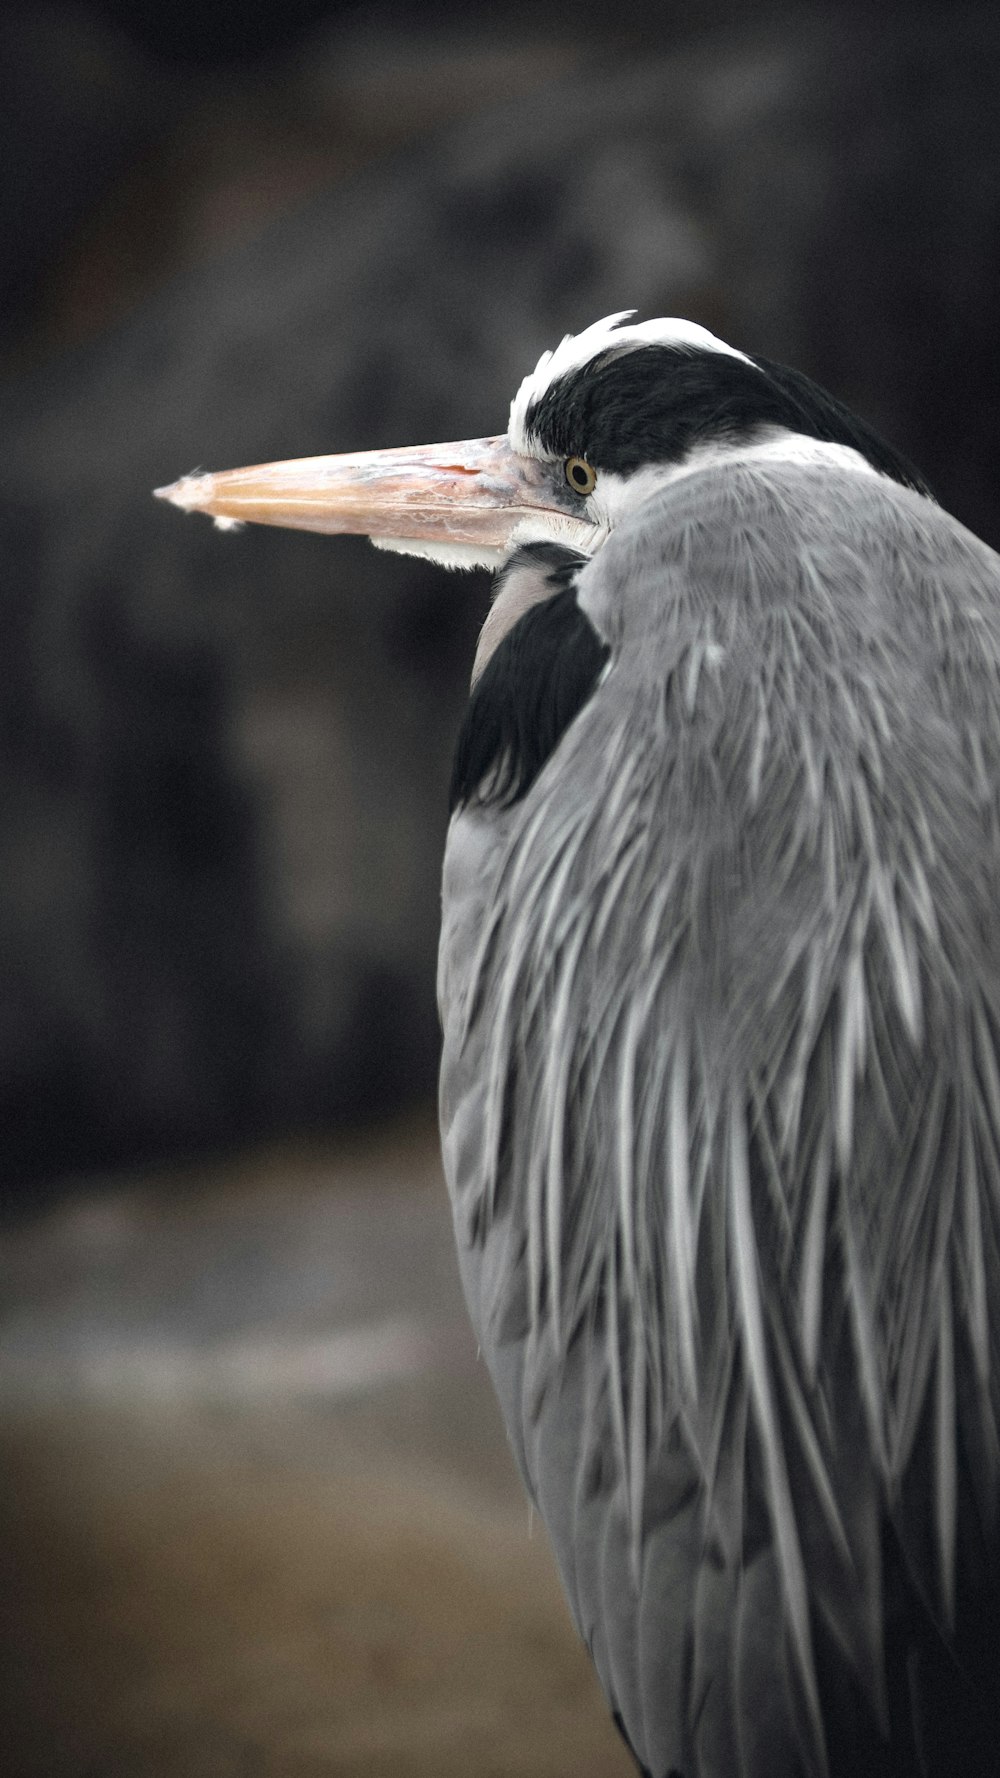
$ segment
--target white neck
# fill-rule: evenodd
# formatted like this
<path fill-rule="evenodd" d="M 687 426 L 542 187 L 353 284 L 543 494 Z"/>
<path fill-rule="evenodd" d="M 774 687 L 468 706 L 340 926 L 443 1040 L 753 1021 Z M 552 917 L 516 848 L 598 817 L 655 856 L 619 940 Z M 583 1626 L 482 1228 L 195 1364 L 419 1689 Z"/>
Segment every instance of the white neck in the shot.
<path fill-rule="evenodd" d="M 708 469 L 725 468 L 740 464 L 790 464 L 845 469 L 872 476 L 880 474 L 857 449 L 777 428 L 748 444 L 706 443 L 696 447 L 680 462 L 650 464 L 628 476 L 607 472 L 600 473 L 597 486 L 589 504 L 594 516 L 602 526 L 614 527 L 660 488 Z"/>

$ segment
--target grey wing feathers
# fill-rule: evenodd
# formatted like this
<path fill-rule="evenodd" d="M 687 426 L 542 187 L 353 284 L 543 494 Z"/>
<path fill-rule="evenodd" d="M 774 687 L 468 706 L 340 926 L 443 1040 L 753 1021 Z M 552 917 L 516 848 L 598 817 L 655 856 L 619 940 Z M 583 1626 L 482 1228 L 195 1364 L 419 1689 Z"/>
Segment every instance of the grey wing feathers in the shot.
<path fill-rule="evenodd" d="M 676 483 L 614 537 L 582 576 L 579 601 L 612 651 L 610 671 L 521 805 L 456 817 L 446 859 L 441 968 L 445 1156 L 471 1308 L 526 1478 L 547 1520 L 577 1621 L 640 1760 L 658 1778 L 790 1778 L 824 1771 L 833 1693 L 866 1712 L 876 1738 L 888 1732 L 886 1572 L 894 1564 L 945 1644 L 951 1634 L 969 1516 L 982 1552 L 995 1534 L 1000 1317 L 1000 582 L 997 558 L 923 498 L 853 471 L 729 469 Z"/>

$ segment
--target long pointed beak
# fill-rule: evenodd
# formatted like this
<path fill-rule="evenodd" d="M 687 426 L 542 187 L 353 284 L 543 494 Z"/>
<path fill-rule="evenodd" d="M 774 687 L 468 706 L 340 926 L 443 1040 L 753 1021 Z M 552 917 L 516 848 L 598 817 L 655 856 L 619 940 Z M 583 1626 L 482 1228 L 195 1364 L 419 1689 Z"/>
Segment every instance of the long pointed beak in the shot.
<path fill-rule="evenodd" d="M 505 436 L 454 443 L 298 459 L 209 474 L 193 474 L 154 492 L 185 510 L 202 511 L 224 525 L 246 521 L 332 533 L 357 533 L 375 538 L 476 546 L 489 550 L 504 550 L 515 528 L 532 514 L 558 512 L 572 524 L 568 511 L 557 504 L 545 465 L 512 451 Z"/>

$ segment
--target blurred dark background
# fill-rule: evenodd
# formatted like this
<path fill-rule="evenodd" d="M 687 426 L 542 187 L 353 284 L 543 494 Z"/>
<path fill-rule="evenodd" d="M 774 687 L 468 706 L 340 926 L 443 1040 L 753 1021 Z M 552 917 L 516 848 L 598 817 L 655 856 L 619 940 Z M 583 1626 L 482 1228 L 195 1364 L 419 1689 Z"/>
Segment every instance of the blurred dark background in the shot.
<path fill-rule="evenodd" d="M 619 308 L 693 317 L 742 347 L 800 366 L 865 415 L 921 465 L 949 509 L 999 544 L 1000 13 L 995 5 L 683 5 L 469 6 L 204 0 L 195 13 L 151 0 L 7 0 L 0 24 L 0 1157 L 5 1217 L 0 1343 L 6 1538 L 0 1609 L 12 1651 L 7 1765 L 14 1778 L 378 1774 L 610 1774 L 616 1756 L 537 1543 L 526 1552 L 519 1500 L 458 1303 L 432 1129 L 437 1038 L 434 967 L 449 758 L 489 584 L 343 541 L 253 528 L 231 537 L 152 501 L 149 490 L 186 472 L 330 450 L 468 437 L 500 429 L 519 378 L 563 334 Z"/>

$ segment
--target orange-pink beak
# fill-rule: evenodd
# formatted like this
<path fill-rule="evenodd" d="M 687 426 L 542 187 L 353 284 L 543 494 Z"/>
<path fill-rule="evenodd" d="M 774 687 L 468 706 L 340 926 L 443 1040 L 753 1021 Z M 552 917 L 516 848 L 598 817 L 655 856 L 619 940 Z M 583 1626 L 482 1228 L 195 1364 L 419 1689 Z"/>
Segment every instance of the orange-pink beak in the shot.
<path fill-rule="evenodd" d="M 225 525 L 246 521 L 332 533 L 354 533 L 417 544 L 473 546 L 489 554 L 505 550 L 514 531 L 533 515 L 559 513 L 562 523 L 572 522 L 570 501 L 562 508 L 553 489 L 550 466 L 512 451 L 505 435 L 456 443 L 298 459 L 220 472 L 189 475 L 155 493 L 184 509 L 203 512 Z M 593 528 L 579 520 L 581 533 Z"/>

